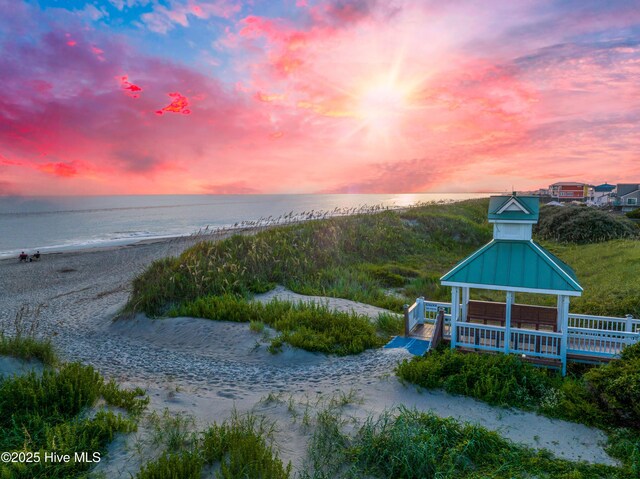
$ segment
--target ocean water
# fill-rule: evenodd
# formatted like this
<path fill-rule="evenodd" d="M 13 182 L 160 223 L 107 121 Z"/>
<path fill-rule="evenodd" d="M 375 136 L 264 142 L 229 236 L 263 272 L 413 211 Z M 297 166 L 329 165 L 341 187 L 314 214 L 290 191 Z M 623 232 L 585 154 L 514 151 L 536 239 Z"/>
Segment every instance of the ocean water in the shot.
<path fill-rule="evenodd" d="M 453 194 L 377 194 L 357 195 L 353 194 L 317 195 L 168 195 L 61 197 L 0 197 L 0 257 L 17 256 L 20 251 L 32 253 L 39 249 L 43 253 L 128 244 L 144 240 L 175 237 L 192 234 L 207 227 L 211 229 L 230 227 L 237 223 L 296 213 L 315 211 L 330 211 L 365 206 L 401 207 L 421 202 L 440 201 L 452 201 L 489 196 L 481 193 Z"/>

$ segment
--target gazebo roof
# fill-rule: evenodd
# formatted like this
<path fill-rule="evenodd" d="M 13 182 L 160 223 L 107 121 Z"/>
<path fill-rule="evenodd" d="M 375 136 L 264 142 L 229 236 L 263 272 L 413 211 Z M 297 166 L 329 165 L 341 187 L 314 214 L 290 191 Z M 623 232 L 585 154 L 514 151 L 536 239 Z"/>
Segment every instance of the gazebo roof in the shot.
<path fill-rule="evenodd" d="M 539 216 L 539 198 L 535 196 L 518 196 L 515 194 L 508 196 L 494 196 L 490 197 L 488 216 L 489 223 L 498 221 L 503 222 L 524 222 L 537 223 Z"/>
<path fill-rule="evenodd" d="M 494 240 L 489 243 L 459 263 L 440 279 L 444 286 L 458 286 L 509 291 L 580 296 L 583 290 L 571 268 L 545 249 L 531 240 Z"/>

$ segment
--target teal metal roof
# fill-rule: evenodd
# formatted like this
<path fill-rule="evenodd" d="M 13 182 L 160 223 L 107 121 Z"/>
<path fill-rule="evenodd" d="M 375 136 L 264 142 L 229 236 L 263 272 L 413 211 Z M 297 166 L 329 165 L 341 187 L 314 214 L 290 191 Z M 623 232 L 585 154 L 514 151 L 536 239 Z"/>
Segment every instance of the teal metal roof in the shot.
<path fill-rule="evenodd" d="M 575 274 L 571 268 L 542 247 L 532 241 L 493 240 L 461 262 L 441 278 L 442 285 L 473 285 L 477 287 L 487 286 L 487 289 L 524 290 L 533 292 L 562 293 L 573 295 L 580 295 L 583 289 L 578 282 Z"/>
<path fill-rule="evenodd" d="M 536 196 L 520 196 L 513 195 L 509 196 L 494 196 L 490 197 L 488 216 L 488 220 L 515 221 L 528 221 L 537 222 L 539 217 L 539 198 Z M 499 211 L 508 204 L 512 199 L 526 211 L 516 210 Z"/>

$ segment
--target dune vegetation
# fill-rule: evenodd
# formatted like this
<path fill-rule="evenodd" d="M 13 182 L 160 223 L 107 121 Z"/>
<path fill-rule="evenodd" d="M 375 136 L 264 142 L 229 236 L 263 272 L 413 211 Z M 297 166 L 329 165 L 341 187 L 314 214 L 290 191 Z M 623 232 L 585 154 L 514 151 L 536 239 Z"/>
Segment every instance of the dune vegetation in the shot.
<path fill-rule="evenodd" d="M 0 377 L 0 450 L 15 455 L 15 461 L 3 461 L 0 465 L 0 477 L 13 479 L 38 477 L 55 478 L 85 477 L 93 463 L 74 459 L 76 453 L 90 452 L 103 454 L 116 433 L 126 433 L 136 429 L 136 418 L 146 406 L 148 401 L 142 390 L 122 390 L 112 381 L 108 382 L 90 366 L 85 366 L 78 363 L 68 363 L 56 369 L 46 369 L 40 374 L 33 372 L 23 376 Z M 61 456 L 68 453 L 74 460 L 57 462 L 45 459 L 45 454 L 54 451 Z M 117 413 L 106 407 L 95 407 L 99 400 L 113 407 L 121 408 L 126 414 Z M 31 463 L 22 458 L 31 458 Z M 86 413 L 93 409 L 92 415 Z"/>
<path fill-rule="evenodd" d="M 253 234 L 239 235 L 217 242 L 203 241 L 190 248 L 178 257 L 164 258 L 155 262 L 133 282 L 133 291 L 124 312 L 143 312 L 151 316 L 175 314 L 198 314 L 207 301 L 220 305 L 224 300 L 239 305 L 231 296 L 247 302 L 254 294 L 267 292 L 279 283 L 297 293 L 345 298 L 401 312 L 403 303 L 411 304 L 419 295 L 433 300 L 448 301 L 450 294 L 449 289 L 440 285 L 439 278 L 455 264 L 491 238 L 491 228 L 486 220 L 487 200 L 471 200 L 452 204 L 429 204 L 398 211 L 387 211 L 324 219 L 268 228 Z M 573 267 L 585 290 L 583 296 L 572 301 L 572 311 L 588 314 L 618 315 L 629 314 L 640 316 L 640 291 L 630 279 L 635 276 L 640 260 L 640 241 L 629 238 L 626 220 L 613 219 L 608 241 L 600 242 L 601 235 L 590 239 L 595 243 L 581 244 L 544 240 L 543 245 Z M 531 304 L 552 304 L 555 299 L 550 296 L 519 294 L 517 300 Z M 473 291 L 474 299 L 503 299 L 500 292 Z M 540 222 L 546 224 L 549 215 L 555 215 L 553 207 L 544 207 Z M 589 223 L 582 222 L 581 229 L 590 230 Z M 588 217 L 599 225 L 601 217 Z M 291 309 L 304 310 L 302 306 L 292 304 Z M 226 308 L 227 319 L 232 319 L 233 313 Z M 332 312 L 324 311 L 323 316 L 329 320 Z M 617 230 L 619 221 L 624 221 L 624 228 Z M 351 346 L 340 344 L 346 352 Z M 312 350 L 327 350 L 319 345 Z M 225 319 L 216 313 L 214 319 Z"/>
<path fill-rule="evenodd" d="M 622 462 L 629 473 L 640 474 L 640 344 L 625 348 L 620 358 L 603 365 L 590 367 L 575 365 L 569 375 L 563 378 L 557 372 L 533 366 L 514 355 L 466 353 L 441 347 L 424 356 L 406 360 L 398 365 L 396 373 L 403 380 L 430 389 L 443 389 L 450 393 L 473 397 L 493 405 L 531 410 L 546 416 L 577 422 L 605 430 L 609 435 L 608 453 Z"/>

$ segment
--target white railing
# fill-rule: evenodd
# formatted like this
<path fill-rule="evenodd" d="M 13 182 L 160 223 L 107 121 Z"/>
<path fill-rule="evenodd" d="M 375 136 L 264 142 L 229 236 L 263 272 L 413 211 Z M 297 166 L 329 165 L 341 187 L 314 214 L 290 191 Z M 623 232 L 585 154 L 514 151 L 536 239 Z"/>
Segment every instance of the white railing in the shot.
<path fill-rule="evenodd" d="M 627 315 L 625 318 L 615 317 L 596 316 L 590 315 L 574 314 L 570 313 L 568 319 L 568 324 L 570 328 L 581 328 L 593 330 L 615 331 L 619 331 L 635 333 L 640 333 L 640 319 L 634 319 L 631 315 Z"/>
<path fill-rule="evenodd" d="M 406 311 L 407 316 L 408 320 L 408 328 L 410 332 L 419 324 L 420 320 L 419 314 L 420 310 L 418 301 L 413 304 Z"/>
<path fill-rule="evenodd" d="M 561 359 L 561 350 L 562 334 L 548 331 L 537 331 L 525 329 L 511 328 L 510 331 L 511 338 L 510 347 L 510 352 L 530 356 L 558 359 Z"/>
<path fill-rule="evenodd" d="M 445 313 L 445 319 L 450 321 L 451 311 L 451 303 L 440 302 L 424 301 L 425 315 L 424 322 L 428 323 L 435 324 L 438 312 L 440 308 L 444 309 Z"/>
<path fill-rule="evenodd" d="M 629 315 L 623 318 L 575 314 L 569 314 L 567 337 L 567 354 L 587 356 L 617 357 L 625 346 L 640 342 L 640 319 L 636 319 Z M 504 351 L 531 356 L 558 359 L 563 359 L 562 342 L 563 333 L 510 327 L 508 349 L 504 344 L 506 328 L 460 321 L 456 324 L 457 330 L 456 346 L 491 351 Z M 407 311 L 409 330 L 413 330 L 418 324 L 435 324 L 438 312 L 441 308 L 445 311 L 443 330 L 443 338 L 451 339 L 451 303 L 430 301 L 419 298 Z"/>
<path fill-rule="evenodd" d="M 457 346 L 476 349 L 492 351 L 504 351 L 504 345 L 505 328 L 501 327 L 478 324 L 479 323 L 456 323 L 457 328 L 456 341 Z"/>
<path fill-rule="evenodd" d="M 640 340 L 640 334 L 631 332 L 619 331 L 607 331 L 584 328 L 570 327 L 568 330 L 568 344 L 567 353 L 570 354 L 594 356 L 611 357 L 617 356 L 626 346 L 634 344 Z"/>

